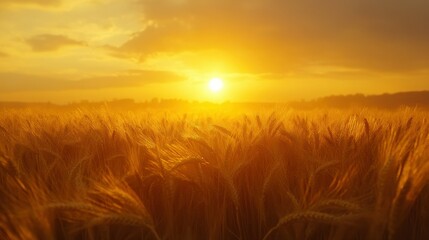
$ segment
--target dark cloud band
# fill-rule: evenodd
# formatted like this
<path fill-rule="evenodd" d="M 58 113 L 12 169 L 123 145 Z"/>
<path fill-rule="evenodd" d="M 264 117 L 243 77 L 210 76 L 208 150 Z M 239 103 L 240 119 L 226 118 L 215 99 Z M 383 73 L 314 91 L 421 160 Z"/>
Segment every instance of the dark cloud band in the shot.
<path fill-rule="evenodd" d="M 412 71 L 429 68 L 429 30 L 429 1 L 419 0 L 402 1 L 398 0 L 389 1 L 385 0 L 318 1 L 314 0 L 293 1 L 273 0 L 240 0 L 236 1 L 218 0 L 185 0 L 181 1 L 171 0 L 141 0 L 144 16 L 154 24 L 137 33 L 121 47 L 117 49 L 117 53 L 141 56 L 143 60 L 148 56 L 161 52 L 200 51 L 215 50 L 226 56 L 243 71 L 252 72 L 281 72 L 313 65 L 340 66 L 382 72 Z M 210 61 L 210 56 L 204 56 Z"/>
<path fill-rule="evenodd" d="M 15 73 L 0 73 L 0 92 L 11 92 L 34 91 L 46 91 L 69 90 L 96 89 L 141 86 L 151 83 L 157 83 L 181 81 L 185 79 L 181 76 L 170 72 L 156 71 L 129 71 L 131 72 L 114 75 L 108 75 L 86 78 L 78 80 L 66 80 L 45 76 L 25 74 Z"/>
<path fill-rule="evenodd" d="M 26 39 L 26 43 L 31 47 L 33 51 L 40 52 L 46 52 L 59 50 L 61 48 L 69 46 L 75 46 L 84 45 L 84 43 L 83 42 L 72 39 L 66 36 L 60 35 L 47 34 L 43 34 L 41 35 L 37 35 L 32 37 L 28 39 Z"/>

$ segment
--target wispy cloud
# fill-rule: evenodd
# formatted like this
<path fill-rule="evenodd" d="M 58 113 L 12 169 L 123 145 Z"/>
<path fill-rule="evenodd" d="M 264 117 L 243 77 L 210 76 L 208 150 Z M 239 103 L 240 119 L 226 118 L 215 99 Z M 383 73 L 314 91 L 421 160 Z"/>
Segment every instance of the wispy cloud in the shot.
<path fill-rule="evenodd" d="M 117 88 L 139 86 L 152 83 L 175 82 L 184 80 L 184 77 L 170 72 L 160 71 L 146 71 L 136 70 L 114 75 L 108 75 L 84 78 L 77 80 L 66 80 L 46 75 L 36 75 L 16 73 L 6 72 L 0 73 L 0 92 L 45 91 L 67 90 L 92 89 Z"/>
<path fill-rule="evenodd" d="M 64 47 L 73 46 L 77 46 L 84 45 L 84 43 L 83 42 L 72 39 L 66 36 L 61 35 L 47 34 L 43 34 L 41 35 L 37 35 L 30 38 L 26 39 L 26 43 L 31 47 L 33 51 L 40 52 L 44 52 L 55 51 L 60 49 Z"/>
<path fill-rule="evenodd" d="M 0 58 L 4 58 L 9 56 L 10 55 L 4 52 L 1 52 L 0 50 Z"/>
<path fill-rule="evenodd" d="M 1 0 L 0 2 L 0 6 L 9 6 L 30 5 L 45 6 L 47 7 L 58 6 L 61 4 L 62 0 L 18 0 L 20 1 L 14 0 Z"/>

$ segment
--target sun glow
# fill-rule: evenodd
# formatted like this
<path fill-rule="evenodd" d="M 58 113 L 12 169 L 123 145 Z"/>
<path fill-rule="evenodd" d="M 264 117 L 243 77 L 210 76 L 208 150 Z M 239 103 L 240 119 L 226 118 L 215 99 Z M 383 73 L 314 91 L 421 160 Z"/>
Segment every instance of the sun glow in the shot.
<path fill-rule="evenodd" d="M 210 90 L 215 93 L 219 92 L 223 89 L 224 85 L 223 80 L 219 78 L 212 78 L 209 83 L 209 85 L 208 85 Z"/>

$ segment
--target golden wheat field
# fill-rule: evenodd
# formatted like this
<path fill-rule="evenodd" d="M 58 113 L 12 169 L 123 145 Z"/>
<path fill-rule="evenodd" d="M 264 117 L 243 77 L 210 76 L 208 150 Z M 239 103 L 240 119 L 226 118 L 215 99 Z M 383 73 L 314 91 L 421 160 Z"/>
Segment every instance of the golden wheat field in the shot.
<path fill-rule="evenodd" d="M 410 109 L 391 111 L 367 110 L 323 110 L 301 111 L 284 109 L 242 112 L 174 112 L 148 111 L 68 110 L 60 111 L 37 109 L 16 110 L 6 109 L 0 111 L 0 239 L 164 239 L 168 240 L 217 239 L 265 240 L 276 239 L 429 239 L 429 112 Z"/>

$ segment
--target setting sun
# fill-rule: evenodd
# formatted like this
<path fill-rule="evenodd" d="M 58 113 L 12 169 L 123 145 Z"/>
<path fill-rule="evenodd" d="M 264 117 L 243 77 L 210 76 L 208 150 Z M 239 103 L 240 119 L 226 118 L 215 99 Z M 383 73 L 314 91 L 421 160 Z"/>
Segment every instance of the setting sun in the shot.
<path fill-rule="evenodd" d="M 209 89 L 213 92 L 219 92 L 223 89 L 224 85 L 223 80 L 219 78 L 212 78 L 209 83 Z"/>

